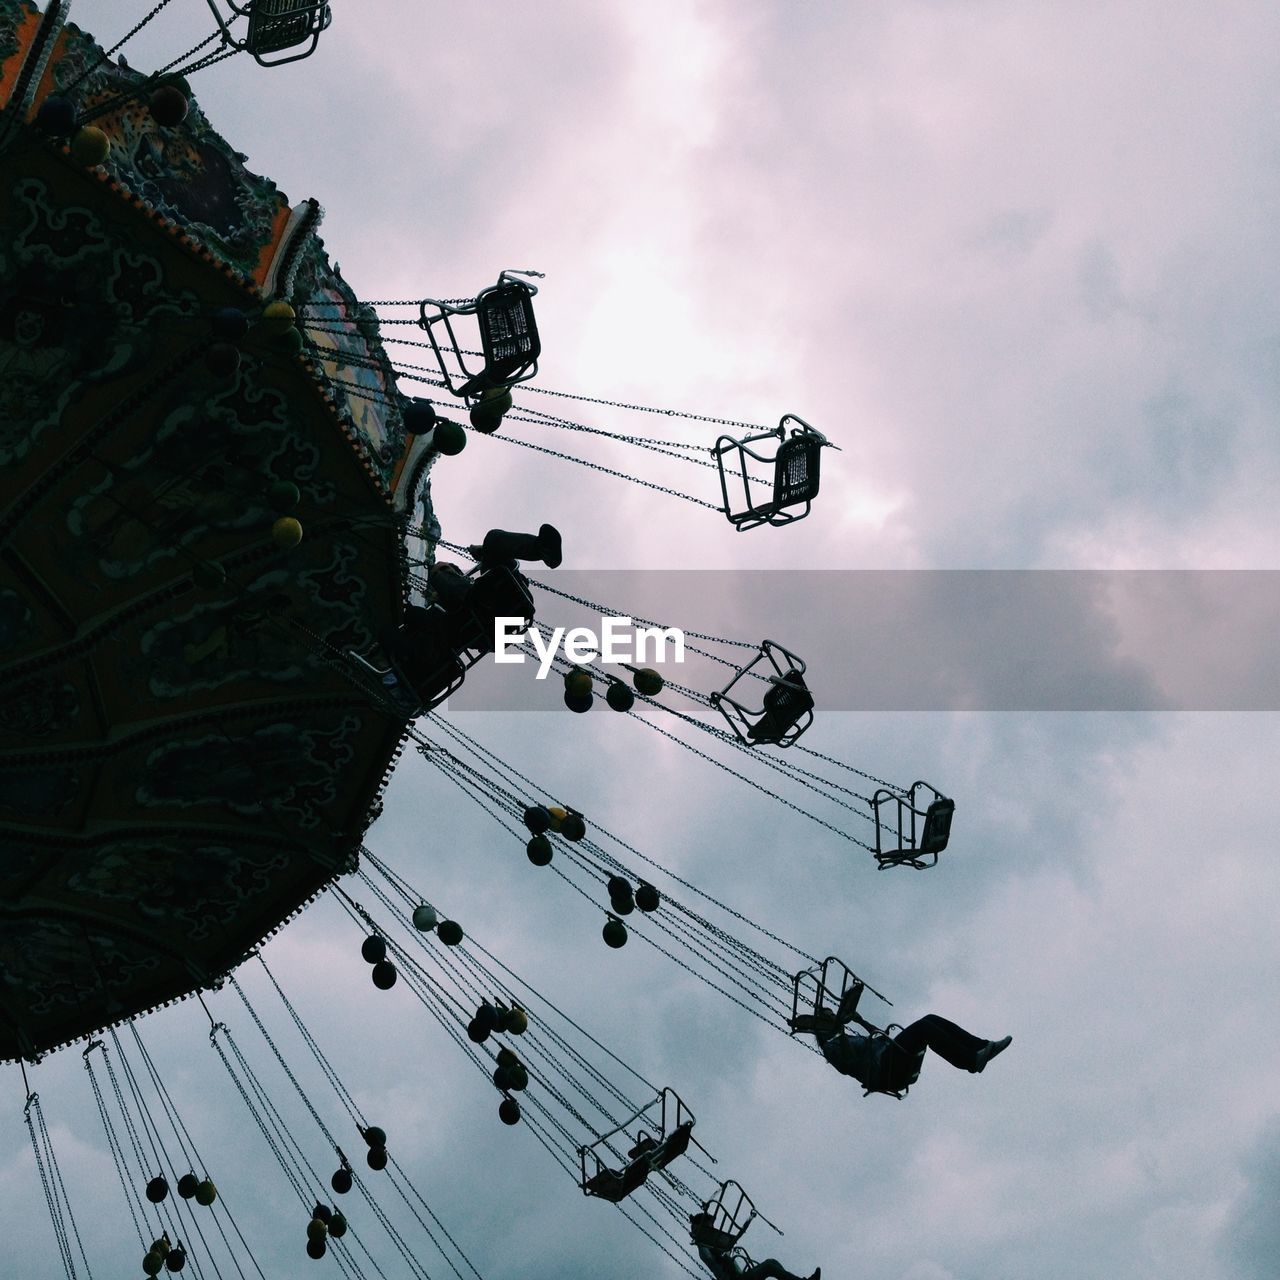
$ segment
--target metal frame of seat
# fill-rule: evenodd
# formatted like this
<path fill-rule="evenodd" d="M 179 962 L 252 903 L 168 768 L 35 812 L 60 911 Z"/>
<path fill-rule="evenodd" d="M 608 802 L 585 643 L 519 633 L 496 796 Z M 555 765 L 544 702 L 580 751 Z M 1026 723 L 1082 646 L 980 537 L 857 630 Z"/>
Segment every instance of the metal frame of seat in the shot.
<path fill-rule="evenodd" d="M 248 29 L 242 38 L 235 37 L 215 0 L 206 0 L 221 32 L 223 44 L 250 53 L 259 64 L 268 67 L 282 65 L 308 57 L 317 47 L 320 35 L 331 23 L 331 6 L 324 0 L 239 0 L 224 0 L 234 22 L 236 18 L 248 17 Z M 307 43 L 307 49 L 287 57 L 268 59 L 265 55 L 296 48 Z"/>
<path fill-rule="evenodd" d="M 747 746 L 776 745 L 785 748 L 797 741 L 813 722 L 813 697 L 802 679 L 798 686 L 788 679 L 793 674 L 802 678 L 807 668 L 804 661 L 780 645 L 766 639 L 753 659 L 738 670 L 725 688 L 710 695 L 710 703 L 721 711 L 738 740 Z M 766 703 L 770 695 L 767 691 L 759 708 L 750 708 L 730 694 L 739 681 L 753 674 L 754 667 L 765 661 L 773 668 L 774 675 L 759 678 L 766 680 L 770 688 L 795 697 L 804 707 L 779 736 L 765 737 L 753 732 L 776 710 Z M 788 667 L 784 670 L 776 654 L 786 660 Z"/>
<path fill-rule="evenodd" d="M 649 1173 L 665 1169 L 674 1157 L 664 1158 L 663 1142 L 685 1123 L 691 1129 L 697 1120 L 674 1090 L 666 1087 L 654 1099 L 611 1130 L 598 1136 L 594 1142 L 580 1147 L 578 1151 L 581 1171 L 580 1186 L 586 1196 L 607 1199 L 615 1203 L 643 1184 Z M 611 1140 L 642 1120 L 656 1129 L 656 1136 L 641 1125 L 636 1131 L 635 1154 L 624 1157 L 612 1147 Z M 590 1186 L 593 1180 L 599 1183 L 602 1175 L 613 1174 L 621 1193 L 616 1199 Z M 612 1168 L 601 1156 L 601 1150 L 615 1157 L 623 1166 L 619 1169 Z M 588 1160 L 594 1164 L 589 1172 Z"/>
<path fill-rule="evenodd" d="M 745 531 L 767 524 L 777 527 L 798 521 L 808 515 L 819 489 L 821 448 L 834 446 L 808 423 L 788 413 L 780 421 L 778 428 L 739 439 L 721 434 L 711 451 L 719 471 L 725 515 L 738 531 Z M 750 460 L 774 467 L 772 495 L 768 502 L 758 504 L 752 500 L 749 472 Z M 725 459 L 736 452 L 743 493 L 744 507 L 736 513 L 730 495 Z M 777 440 L 781 443 L 771 456 L 749 447 L 766 440 Z M 798 424 L 787 437 L 788 422 Z M 791 510 L 802 503 L 803 510 Z"/>
<path fill-rule="evenodd" d="M 936 865 L 939 853 L 947 848 L 955 806 L 954 802 L 924 780 L 918 780 L 904 793 L 888 787 L 880 787 L 872 796 L 872 806 L 876 821 L 876 850 L 877 869 L 904 865 L 923 870 Z M 897 846 L 891 849 L 884 848 L 884 837 L 887 832 L 880 809 L 891 802 L 896 805 L 896 830 Z M 917 800 L 917 793 L 922 788 L 934 797 L 925 808 L 921 808 Z"/>
<path fill-rule="evenodd" d="M 541 346 L 531 300 L 538 288 L 517 277 L 542 277 L 540 272 L 503 270 L 495 284 L 481 291 L 473 300 L 461 304 L 444 300 L 426 299 L 420 302 L 419 326 L 427 333 L 448 391 L 459 398 L 473 399 L 488 390 L 506 389 L 535 377 Z M 455 332 L 451 317 L 475 316 L 485 366 L 477 372 L 468 367 Z M 435 334 L 435 325 L 443 323 L 449 346 L 465 381 L 458 385 Z"/>

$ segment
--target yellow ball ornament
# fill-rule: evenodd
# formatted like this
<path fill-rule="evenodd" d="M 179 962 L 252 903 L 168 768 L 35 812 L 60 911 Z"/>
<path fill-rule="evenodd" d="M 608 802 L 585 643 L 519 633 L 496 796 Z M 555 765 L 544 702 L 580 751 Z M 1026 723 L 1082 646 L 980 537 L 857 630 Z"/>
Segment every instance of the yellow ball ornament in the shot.
<path fill-rule="evenodd" d="M 104 131 L 94 126 L 84 126 L 77 131 L 71 142 L 71 151 L 73 159 L 79 164 L 89 167 L 101 165 L 108 157 L 111 147 L 110 140 Z"/>
<path fill-rule="evenodd" d="M 262 321 L 263 327 L 267 333 L 276 336 L 284 334 L 292 327 L 296 318 L 296 313 L 293 307 L 287 302 L 278 300 L 267 304 L 262 313 Z"/>
<path fill-rule="evenodd" d="M 295 517 L 285 516 L 276 520 L 272 526 L 271 535 L 273 540 L 277 546 L 283 549 L 291 549 L 299 545 L 303 536 L 303 529 L 301 524 Z"/>

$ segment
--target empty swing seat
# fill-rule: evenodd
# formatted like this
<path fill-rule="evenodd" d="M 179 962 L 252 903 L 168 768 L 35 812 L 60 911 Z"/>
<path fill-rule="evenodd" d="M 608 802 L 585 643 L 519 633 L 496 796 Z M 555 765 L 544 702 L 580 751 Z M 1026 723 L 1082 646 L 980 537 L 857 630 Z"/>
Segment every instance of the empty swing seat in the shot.
<path fill-rule="evenodd" d="M 725 688 L 710 695 L 710 703 L 720 710 L 738 740 L 746 746 L 774 745 L 786 748 L 795 742 L 812 724 L 815 701 L 804 680 L 805 662 L 773 641 L 764 640 L 754 658 L 738 670 Z M 755 668 L 762 662 L 772 669 L 772 675 L 759 674 L 758 679 L 767 680 L 768 686 L 757 708 L 746 705 L 742 691 L 735 693 L 741 682 L 757 675 Z"/>
<path fill-rule="evenodd" d="M 471 401 L 485 393 L 505 390 L 536 375 L 541 346 L 532 303 L 537 287 L 515 277 L 540 273 L 503 271 L 495 284 L 482 290 L 472 301 L 460 303 L 431 299 L 421 301 L 418 325 L 426 331 L 448 390 L 454 395 Z M 475 318 L 484 366 L 477 370 L 468 366 L 453 326 L 454 317 Z M 435 331 L 442 324 L 453 360 L 448 363 Z"/>
<path fill-rule="evenodd" d="M 948 845 L 956 803 L 926 782 L 917 780 L 905 793 L 886 788 L 878 789 L 871 800 L 876 822 L 876 847 L 874 853 L 879 868 L 904 865 L 923 870 L 936 864 L 939 855 Z M 896 824 L 886 823 L 882 809 L 891 805 L 896 809 Z M 917 794 L 923 790 L 934 798 L 923 808 Z"/>
<path fill-rule="evenodd" d="M 295 48 L 311 40 L 313 48 L 316 39 L 328 24 L 330 17 L 328 3 L 316 3 L 311 0 L 254 0 L 248 9 L 249 23 L 244 45 L 246 50 L 256 57 Z"/>
<path fill-rule="evenodd" d="M 819 487 L 821 449 L 831 447 L 824 436 L 798 417 L 788 414 L 783 417 L 777 429 L 747 436 L 740 440 L 727 435 L 721 436 L 711 451 L 719 469 L 724 514 L 740 532 L 765 524 L 781 526 L 803 518 L 808 514 Z M 750 468 L 752 462 L 773 468 L 772 492 L 769 501 L 757 501 L 752 497 Z M 730 492 L 730 473 L 741 483 L 742 504 L 737 508 Z M 780 441 L 771 457 L 752 447 L 768 440 Z M 737 463 L 736 473 L 726 469 L 726 457 Z M 788 437 L 787 426 L 789 422 L 797 424 Z"/>
<path fill-rule="evenodd" d="M 587 1194 L 614 1203 L 619 1203 L 644 1183 L 650 1171 L 648 1160 L 642 1156 L 630 1162 L 621 1172 L 603 1167 L 582 1185 Z"/>

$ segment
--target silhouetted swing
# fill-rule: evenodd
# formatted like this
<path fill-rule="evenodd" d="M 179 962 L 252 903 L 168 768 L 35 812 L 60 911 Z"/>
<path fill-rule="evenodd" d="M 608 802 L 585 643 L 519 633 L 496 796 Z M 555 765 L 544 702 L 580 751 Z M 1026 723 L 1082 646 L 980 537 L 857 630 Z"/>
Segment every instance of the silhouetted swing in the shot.
<path fill-rule="evenodd" d="M 883 786 L 875 792 L 871 801 L 876 821 L 876 844 L 875 855 L 879 869 L 902 865 L 923 869 L 936 865 L 939 853 L 947 847 L 955 806 L 954 801 L 944 796 L 928 783 L 918 780 L 904 793 Z M 917 793 L 922 790 L 935 798 L 922 808 Z M 895 819 L 886 823 L 881 807 L 895 808 Z M 885 848 L 886 843 L 895 843 L 893 848 Z"/>
<path fill-rule="evenodd" d="M 760 1214 L 739 1183 L 730 1180 L 720 1184 L 715 1196 L 703 1203 L 701 1212 L 710 1218 L 710 1224 L 701 1228 L 695 1238 L 714 1251 L 727 1256 L 737 1273 L 744 1273 L 757 1264 L 738 1242 L 757 1216 L 780 1235 L 784 1234 L 778 1227 Z"/>
<path fill-rule="evenodd" d="M 806 667 L 802 659 L 774 642 L 765 639 L 756 655 L 738 670 L 724 689 L 710 695 L 709 702 L 720 710 L 737 738 L 747 746 L 770 744 L 787 747 L 797 741 L 813 722 L 814 700 L 803 678 Z M 736 699 L 731 693 L 739 682 L 753 673 L 756 666 L 763 662 L 772 668 L 773 674 L 766 677 L 769 685 L 758 708 L 746 706 L 741 691 Z"/>
<path fill-rule="evenodd" d="M 399 693 L 407 711 L 415 717 L 439 705 L 461 686 L 467 672 L 495 648 L 495 620 L 500 617 L 520 618 L 526 631 L 536 613 L 527 580 L 510 565 L 501 563 L 473 569 L 470 574 L 458 574 L 446 597 L 424 606 L 409 606 L 404 624 L 382 645 L 388 665 L 380 668 L 366 656 L 348 650 L 353 660 L 384 683 L 393 697 Z"/>
<path fill-rule="evenodd" d="M 727 435 L 720 436 L 711 451 L 719 470 L 725 515 L 740 532 L 765 524 L 780 526 L 802 519 L 808 514 L 819 489 L 821 448 L 831 447 L 824 436 L 798 417 L 788 414 L 783 417 L 777 429 L 736 439 Z M 773 467 L 773 486 L 770 501 L 756 503 L 751 496 L 749 468 L 752 461 Z M 736 511 L 729 490 L 729 473 L 726 469 L 726 457 L 735 459 L 742 484 L 743 506 Z M 767 439 L 781 442 L 771 456 L 749 447 Z M 788 437 L 786 428 L 789 421 L 798 424 Z"/>
<path fill-rule="evenodd" d="M 847 994 L 858 988 L 868 991 L 890 1004 L 881 994 L 868 986 L 838 957 L 827 957 L 821 964 L 796 974 L 793 979 L 792 1020 L 803 1013 L 820 1016 L 838 1011 Z M 862 1027 L 872 1039 L 885 1042 L 888 1052 L 910 1057 L 898 1087 L 864 1088 L 864 1097 L 876 1092 L 899 1099 L 904 1098 L 919 1076 L 925 1054 L 924 1048 L 910 1054 L 895 1042 L 891 1033 L 903 1029 L 900 1024 L 892 1023 L 883 1029 L 864 1022 Z"/>
<path fill-rule="evenodd" d="M 640 1187 L 651 1173 L 664 1169 L 689 1148 L 695 1118 L 673 1090 L 665 1087 L 658 1096 L 613 1129 L 601 1135 L 591 1144 L 580 1147 L 581 1185 L 584 1194 L 618 1203 Z M 627 1151 L 627 1163 L 618 1169 L 610 1167 L 604 1158 L 613 1154 L 609 1144 L 614 1137 L 627 1131 L 633 1125 L 637 1125 L 634 1145 Z"/>
<path fill-rule="evenodd" d="M 472 399 L 487 393 L 500 393 L 535 376 L 541 346 L 531 301 L 538 289 L 516 276 L 541 276 L 539 272 L 503 270 L 496 284 L 481 291 L 473 300 L 462 304 L 429 298 L 421 302 L 419 324 L 427 333 L 449 392 L 461 398 Z M 453 317 L 473 317 L 478 327 L 483 367 L 476 371 L 467 366 L 454 329 Z M 443 324 L 448 345 L 457 364 L 456 371 L 448 365 L 436 335 L 436 325 Z M 454 380 L 459 370 L 464 380 L 457 384 Z"/>
<path fill-rule="evenodd" d="M 302 59 L 314 52 L 321 32 L 327 28 L 331 19 L 329 3 L 318 0 L 225 0 L 231 18 L 224 18 L 215 0 L 206 0 L 217 22 L 225 45 L 250 53 L 261 66 L 274 66 Z M 248 27 L 243 39 L 237 39 L 230 31 L 228 22 L 241 17 L 248 17 Z M 302 51 L 269 60 L 267 56 L 303 47 Z"/>

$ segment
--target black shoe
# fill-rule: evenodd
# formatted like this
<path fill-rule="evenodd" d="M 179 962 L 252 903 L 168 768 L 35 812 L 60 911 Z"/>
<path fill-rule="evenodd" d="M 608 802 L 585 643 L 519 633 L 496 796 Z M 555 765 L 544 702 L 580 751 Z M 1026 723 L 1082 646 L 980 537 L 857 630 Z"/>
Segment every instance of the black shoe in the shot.
<path fill-rule="evenodd" d="M 981 1073 L 989 1061 L 1002 1052 L 1011 1044 L 1012 1036 L 1007 1036 L 999 1041 L 987 1041 L 977 1050 L 975 1064 L 970 1070 L 974 1073 Z"/>

